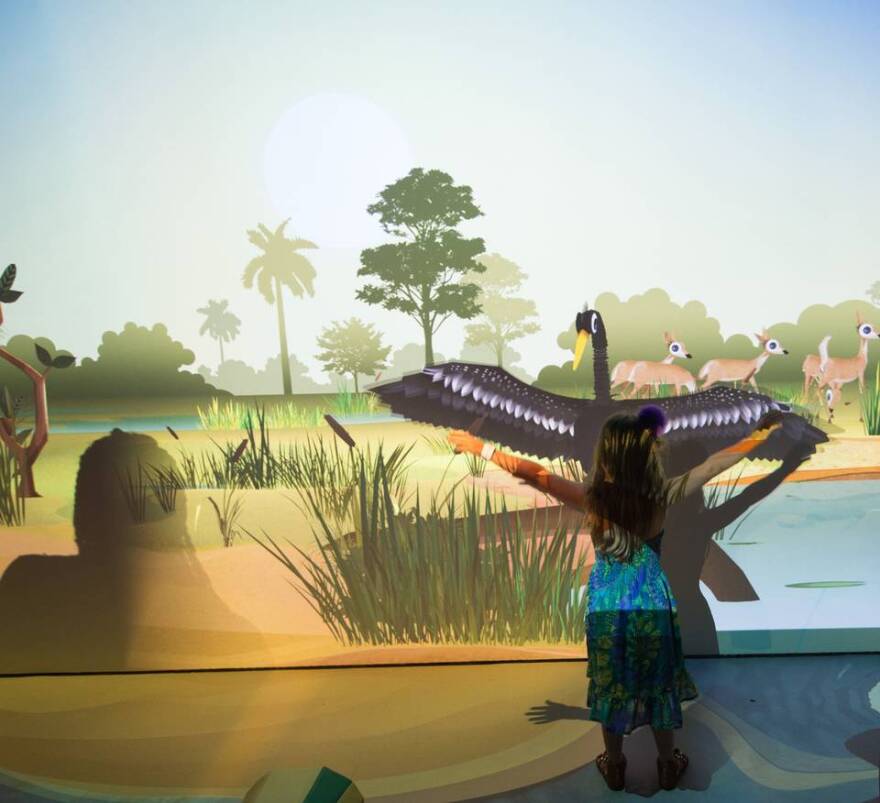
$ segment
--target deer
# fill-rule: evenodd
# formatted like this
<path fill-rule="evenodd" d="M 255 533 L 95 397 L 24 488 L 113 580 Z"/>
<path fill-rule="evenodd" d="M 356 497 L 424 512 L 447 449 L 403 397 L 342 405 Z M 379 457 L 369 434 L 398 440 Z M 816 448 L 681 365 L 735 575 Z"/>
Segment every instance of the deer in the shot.
<path fill-rule="evenodd" d="M 788 350 L 783 348 L 777 339 L 771 337 L 765 328 L 761 333 L 754 335 L 762 352 L 751 360 L 745 359 L 736 359 L 718 358 L 708 361 L 700 370 L 698 377 L 704 381 L 701 391 L 720 381 L 747 382 L 757 391 L 758 389 L 755 376 L 770 356 L 789 354 Z"/>
<path fill-rule="evenodd" d="M 619 362 L 615 365 L 611 375 L 611 389 L 623 385 L 630 383 L 630 374 L 633 368 L 640 361 L 634 360 L 624 360 Z M 686 358 L 690 359 L 692 356 L 687 350 L 683 342 L 674 339 L 667 331 L 663 333 L 668 352 L 667 356 L 662 361 L 663 364 L 672 364 L 676 358 Z M 658 388 L 656 382 L 654 388 Z"/>
<path fill-rule="evenodd" d="M 692 358 L 691 354 L 686 350 L 683 343 L 673 339 L 669 333 L 665 331 L 664 336 L 670 353 L 661 362 L 647 361 L 634 361 L 627 379 L 633 386 L 628 398 L 637 397 L 642 389 L 666 384 L 675 386 L 676 396 L 680 395 L 682 387 L 686 387 L 690 393 L 696 390 L 696 381 L 692 374 L 684 368 L 672 363 L 676 356 L 683 356 L 688 359 Z"/>
<path fill-rule="evenodd" d="M 813 377 L 818 380 L 817 390 L 822 398 L 822 389 L 825 388 L 824 401 L 832 418 L 835 405 L 839 402 L 843 385 L 858 379 L 860 394 L 864 392 L 864 375 L 867 364 L 868 341 L 880 339 L 880 333 L 871 323 L 866 323 L 857 310 L 856 315 L 857 324 L 856 328 L 861 341 L 856 356 L 831 358 L 828 353 L 828 344 L 832 336 L 828 335 L 818 344 L 819 355 L 809 355 L 804 361 L 803 368 L 805 375 L 805 393 Z"/>

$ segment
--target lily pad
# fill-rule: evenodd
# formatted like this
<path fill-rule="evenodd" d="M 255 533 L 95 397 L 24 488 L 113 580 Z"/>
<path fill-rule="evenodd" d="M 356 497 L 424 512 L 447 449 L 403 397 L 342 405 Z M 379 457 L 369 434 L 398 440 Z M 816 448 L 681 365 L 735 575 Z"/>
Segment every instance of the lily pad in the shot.
<path fill-rule="evenodd" d="M 790 584 L 786 584 L 786 587 L 795 588 L 823 588 L 846 587 L 861 586 L 865 584 L 863 581 L 818 581 L 816 582 L 810 582 Z"/>

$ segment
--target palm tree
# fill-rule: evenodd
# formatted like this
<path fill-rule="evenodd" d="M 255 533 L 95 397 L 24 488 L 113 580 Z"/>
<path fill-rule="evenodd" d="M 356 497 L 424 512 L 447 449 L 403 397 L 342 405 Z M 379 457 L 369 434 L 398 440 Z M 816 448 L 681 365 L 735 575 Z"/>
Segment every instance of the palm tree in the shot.
<path fill-rule="evenodd" d="M 874 305 L 880 305 L 880 281 L 876 281 L 870 286 L 866 292 L 866 293 Z"/>
<path fill-rule="evenodd" d="M 245 288 L 250 288 L 256 276 L 258 289 L 269 304 L 276 303 L 280 342 L 280 352 L 284 395 L 292 394 L 289 359 L 282 293 L 282 285 L 287 286 L 295 297 L 303 297 L 303 290 L 314 296 L 313 281 L 317 273 L 307 258 L 297 252 L 302 249 L 317 248 L 315 244 L 307 240 L 295 238 L 290 240 L 284 236 L 284 229 L 290 219 L 286 219 L 273 233 L 263 224 L 258 224 L 258 230 L 248 230 L 247 234 L 251 243 L 261 249 L 263 253 L 251 260 L 244 270 L 243 279 Z"/>
<path fill-rule="evenodd" d="M 227 309 L 228 301 L 224 299 L 220 301 L 209 300 L 208 305 L 197 310 L 197 312 L 207 316 L 199 331 L 200 336 L 207 333 L 219 342 L 220 350 L 220 363 L 224 363 L 223 342 L 233 340 L 239 333 L 240 319 Z"/>

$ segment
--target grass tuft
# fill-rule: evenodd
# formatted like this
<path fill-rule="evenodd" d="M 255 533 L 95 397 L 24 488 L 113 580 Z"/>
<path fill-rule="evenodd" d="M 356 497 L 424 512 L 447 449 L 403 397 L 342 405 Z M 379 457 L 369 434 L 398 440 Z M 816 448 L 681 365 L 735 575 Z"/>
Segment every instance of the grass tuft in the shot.
<path fill-rule="evenodd" d="M 503 499 L 499 510 L 488 493 L 465 492 L 462 518 L 453 492 L 441 501 L 435 493 L 424 510 L 417 493 L 413 508 L 403 512 L 395 502 L 387 462 L 380 452 L 369 470 L 366 459 L 359 460 L 357 506 L 361 537 L 354 541 L 327 520 L 321 505 L 308 500 L 317 523 L 314 533 L 318 550 L 312 557 L 287 539 L 302 561 L 289 556 L 267 532 L 250 536 L 292 572 L 295 589 L 307 600 L 339 641 L 349 644 L 456 643 L 524 644 L 531 641 L 581 643 L 587 602 L 579 584 L 585 568 L 586 555 L 575 556 L 576 540 L 567 536 L 565 526 L 538 525 L 537 513 L 527 534 L 517 518 L 491 515 L 508 512 Z"/>

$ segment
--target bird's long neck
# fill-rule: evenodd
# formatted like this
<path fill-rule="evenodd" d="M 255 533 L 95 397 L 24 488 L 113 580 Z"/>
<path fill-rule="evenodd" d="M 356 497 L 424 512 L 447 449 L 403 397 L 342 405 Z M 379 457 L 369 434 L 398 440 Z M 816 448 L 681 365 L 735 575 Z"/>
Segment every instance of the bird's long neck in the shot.
<path fill-rule="evenodd" d="M 610 383 L 607 353 L 607 347 L 594 347 L 594 394 L 597 401 L 610 401 Z"/>

